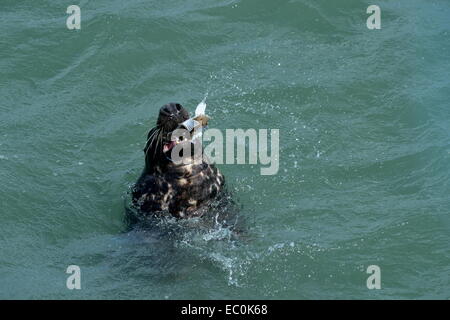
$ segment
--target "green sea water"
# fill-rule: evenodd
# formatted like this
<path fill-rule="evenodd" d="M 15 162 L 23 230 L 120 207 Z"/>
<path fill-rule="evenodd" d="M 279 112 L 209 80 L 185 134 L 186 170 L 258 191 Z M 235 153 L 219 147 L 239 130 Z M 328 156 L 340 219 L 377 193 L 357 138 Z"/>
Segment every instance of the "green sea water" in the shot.
<path fill-rule="evenodd" d="M 450 79 L 450 2 L 446 0 L 403 0 L 399 1 L 325 0 L 177 0 L 155 1 L 133 0 L 60 1 L 0 0 L 0 298 L 7 299 L 343 299 L 450 299 Z M 173 100 L 192 110 L 206 95 L 212 127 L 224 130 L 228 128 L 280 129 L 280 171 L 274 176 L 261 176 L 259 165 L 218 165 L 241 208 L 239 214 L 246 222 L 246 238 L 231 241 L 227 228 L 198 229 L 185 223 L 175 240 L 145 230 L 126 232 L 123 218 L 127 192 L 143 170 L 143 151 L 147 130 L 154 125 L 159 107 Z M 81 30 L 66 29 L 66 8 L 73 3 L 81 7 Z M 368 30 L 366 8 L 373 3 L 381 7 L 381 30 Z M 81 267 L 81 290 L 68 290 L 66 284 L 68 265 Z M 366 268 L 377 264 L 381 271 L 381 289 L 368 290 Z"/>

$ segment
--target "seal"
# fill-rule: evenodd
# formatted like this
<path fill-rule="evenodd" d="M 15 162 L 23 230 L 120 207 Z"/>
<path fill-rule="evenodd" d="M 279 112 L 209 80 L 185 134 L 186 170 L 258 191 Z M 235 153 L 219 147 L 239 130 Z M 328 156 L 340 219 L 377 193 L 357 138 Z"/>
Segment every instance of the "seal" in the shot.
<path fill-rule="evenodd" d="M 200 159 L 190 155 L 184 157 L 183 163 L 177 163 L 172 160 L 171 155 L 172 149 L 181 141 L 174 141 L 172 135 L 176 129 L 179 129 L 181 124 L 190 119 L 188 111 L 179 103 L 169 103 L 160 108 L 156 126 L 149 131 L 144 151 L 145 155 L 145 166 L 141 175 L 132 189 L 132 205 L 140 215 L 157 214 L 155 213 L 169 214 L 177 218 L 187 218 L 201 216 L 208 210 L 208 206 L 224 192 L 225 179 L 215 166 L 209 163 L 208 159 L 202 154 Z M 186 138 L 182 143 L 192 151 L 202 142 L 196 139 Z"/>

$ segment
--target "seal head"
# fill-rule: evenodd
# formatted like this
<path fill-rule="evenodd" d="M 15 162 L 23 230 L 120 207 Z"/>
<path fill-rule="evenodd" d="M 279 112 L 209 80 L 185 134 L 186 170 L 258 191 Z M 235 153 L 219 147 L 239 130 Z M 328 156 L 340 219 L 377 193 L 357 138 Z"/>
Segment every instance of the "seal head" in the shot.
<path fill-rule="evenodd" d="M 146 145 L 144 149 L 145 157 L 145 166 L 144 173 L 151 174 L 160 167 L 163 167 L 167 165 L 167 159 L 163 154 L 169 150 L 164 150 L 164 146 L 170 143 L 170 135 L 178 126 L 181 123 L 189 118 L 189 113 L 180 103 L 168 103 L 160 108 L 156 126 L 149 131 Z"/>

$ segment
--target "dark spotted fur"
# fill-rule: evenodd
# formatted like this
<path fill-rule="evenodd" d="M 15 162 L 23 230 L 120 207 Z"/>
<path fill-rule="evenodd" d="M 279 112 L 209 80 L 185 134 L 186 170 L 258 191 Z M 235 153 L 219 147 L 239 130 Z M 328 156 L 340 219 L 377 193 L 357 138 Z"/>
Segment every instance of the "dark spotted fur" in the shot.
<path fill-rule="evenodd" d="M 176 164 L 170 161 L 167 155 L 163 153 L 163 146 L 167 142 L 171 132 L 177 128 L 180 123 L 189 118 L 188 112 L 179 104 L 172 103 L 162 107 L 158 119 L 157 126 L 150 131 L 145 149 L 145 169 L 132 190 L 132 203 L 139 213 L 143 214 L 167 212 L 178 218 L 184 218 L 200 216 L 207 210 L 208 204 L 219 196 L 224 187 L 224 178 L 216 167 L 205 159 L 195 163 L 191 157 L 189 164 Z"/>

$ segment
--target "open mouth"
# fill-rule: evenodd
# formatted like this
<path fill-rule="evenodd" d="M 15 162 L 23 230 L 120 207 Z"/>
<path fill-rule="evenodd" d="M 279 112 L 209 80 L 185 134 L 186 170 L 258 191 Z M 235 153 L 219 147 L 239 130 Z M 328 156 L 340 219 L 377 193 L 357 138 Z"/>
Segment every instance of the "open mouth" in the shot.
<path fill-rule="evenodd" d="M 171 150 L 177 143 L 177 141 L 171 141 L 168 143 L 164 144 L 163 149 L 163 153 L 165 153 Z"/>
<path fill-rule="evenodd" d="M 174 140 L 171 140 L 163 145 L 163 153 L 164 153 L 168 156 L 170 156 L 166 153 L 168 153 L 177 145 L 182 143 L 187 144 L 194 144 L 199 140 L 191 139 L 193 138 L 188 138 L 184 136 L 180 136 Z M 184 146 L 185 148 L 187 147 L 185 146 Z"/>
<path fill-rule="evenodd" d="M 187 139 L 183 136 L 181 136 L 173 140 L 169 141 L 169 142 L 164 144 L 163 147 L 163 153 L 166 153 L 170 151 L 178 144 L 183 142 L 187 142 L 191 141 L 192 143 L 191 139 Z"/>

